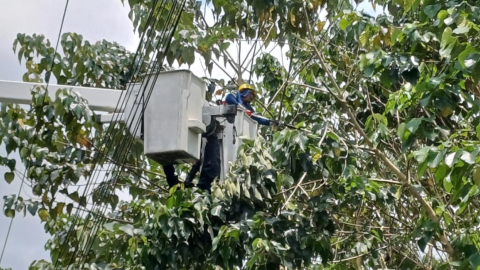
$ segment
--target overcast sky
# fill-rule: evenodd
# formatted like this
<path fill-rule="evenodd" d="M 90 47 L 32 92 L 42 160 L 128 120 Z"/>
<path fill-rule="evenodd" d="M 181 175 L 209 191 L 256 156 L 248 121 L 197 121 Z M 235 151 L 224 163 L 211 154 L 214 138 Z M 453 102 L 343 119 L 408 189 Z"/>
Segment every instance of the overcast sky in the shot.
<path fill-rule="evenodd" d="M 21 81 L 25 70 L 24 66 L 19 64 L 18 59 L 11 48 L 17 33 L 34 34 L 43 34 L 55 45 L 65 5 L 65 0 L 0 0 L 0 80 Z M 64 25 L 63 32 L 75 32 L 83 35 L 84 39 L 93 42 L 104 39 L 117 42 L 124 46 L 131 51 L 135 51 L 139 40 L 133 32 L 133 28 L 128 16 L 129 9 L 128 5 L 124 7 L 120 0 L 70 0 Z M 40 222 L 38 217 L 27 216 L 26 218 L 15 218 L 7 247 L 0 267 L 16 270 L 28 269 L 29 264 L 34 260 L 44 259 L 49 260 L 49 256 L 43 247 L 49 237 L 44 232 L 43 226 Z M 2 178 L 6 170 L 0 166 L 0 197 L 18 193 L 20 182 L 18 178 L 9 186 Z M 0 253 L 2 249 L 10 220 L 0 213 Z M 202 65 L 198 64 L 190 69 L 198 76 L 205 76 Z M 32 195 L 27 186 L 20 195 L 27 199 Z M 214 77 L 227 79 L 226 75 L 217 69 L 214 73 Z M 278 49 L 273 52 L 279 57 L 283 52 Z M 367 10 L 373 11 L 369 5 L 363 5 Z M 1 146 L 0 155 L 5 156 L 5 152 Z M 22 171 L 21 164 L 17 163 L 17 168 Z M 235 50 L 235 46 L 231 46 L 231 50 Z M 232 72 L 231 68 L 226 71 Z"/>

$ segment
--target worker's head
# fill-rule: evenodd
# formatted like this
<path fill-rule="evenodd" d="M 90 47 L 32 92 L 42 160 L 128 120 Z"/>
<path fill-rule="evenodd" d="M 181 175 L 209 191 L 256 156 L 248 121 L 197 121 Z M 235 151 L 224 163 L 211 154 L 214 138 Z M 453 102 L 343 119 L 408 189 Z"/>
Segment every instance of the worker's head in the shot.
<path fill-rule="evenodd" d="M 248 103 L 249 103 L 255 99 L 255 94 L 256 96 L 255 90 L 253 86 L 248 84 L 241 84 L 239 88 L 240 95 L 242 99 L 243 102 Z"/>

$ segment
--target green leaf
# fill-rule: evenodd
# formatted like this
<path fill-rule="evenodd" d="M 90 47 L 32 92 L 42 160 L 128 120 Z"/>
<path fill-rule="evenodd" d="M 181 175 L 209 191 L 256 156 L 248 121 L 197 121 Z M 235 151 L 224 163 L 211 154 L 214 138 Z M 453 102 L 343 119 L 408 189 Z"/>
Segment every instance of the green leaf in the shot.
<path fill-rule="evenodd" d="M 343 17 L 340 21 L 340 28 L 343 30 L 345 30 L 351 23 L 352 22 L 344 18 Z"/>
<path fill-rule="evenodd" d="M 392 33 L 391 38 L 391 44 L 393 45 L 398 41 L 396 40 L 400 39 L 400 42 L 403 38 L 403 31 L 401 29 L 397 28 L 395 28 Z"/>
<path fill-rule="evenodd" d="M 450 27 L 446 27 L 448 28 L 445 28 L 443 34 L 442 33 L 441 46 L 442 48 L 446 47 L 448 44 L 452 42 L 452 32 L 453 32 L 451 28 Z"/>
<path fill-rule="evenodd" d="M 193 64 L 195 60 L 194 49 L 193 47 L 187 47 L 182 50 L 182 59 L 189 65 Z"/>
<path fill-rule="evenodd" d="M 114 228 L 116 224 L 119 224 L 116 222 L 108 222 L 110 223 L 105 223 L 103 226 L 105 229 L 111 232 L 114 232 Z"/>
<path fill-rule="evenodd" d="M 398 127 L 397 135 L 398 133 L 398 135 L 402 140 L 403 141 L 404 136 L 406 129 L 406 125 L 405 123 L 401 123 Z"/>
<path fill-rule="evenodd" d="M 406 13 L 407 12 L 412 8 L 412 7 L 415 1 L 416 0 L 404 0 L 403 3 L 403 7 Z"/>
<path fill-rule="evenodd" d="M 77 191 L 74 192 L 70 194 L 68 194 L 69 198 L 78 203 L 80 202 L 80 199 Z"/>
<path fill-rule="evenodd" d="M 65 203 L 57 203 L 56 210 L 58 215 L 64 214 L 63 213 L 63 208 L 65 207 Z"/>
<path fill-rule="evenodd" d="M 444 31 L 442 35 L 441 47 L 440 54 L 442 58 L 450 58 L 452 52 L 455 46 L 457 38 L 453 37 L 452 36 L 452 29 L 448 26 Z"/>
<path fill-rule="evenodd" d="M 423 119 L 423 117 L 419 118 L 414 118 L 409 121 L 406 125 L 405 127 L 413 134 L 416 132 Z"/>
<path fill-rule="evenodd" d="M 328 137 L 336 141 L 340 140 L 339 139 L 339 138 L 336 134 L 332 132 L 328 132 L 327 135 Z"/>
<path fill-rule="evenodd" d="M 466 49 L 460 53 L 458 57 L 458 61 L 463 68 L 467 68 L 465 62 L 467 58 L 473 54 L 477 53 L 476 52 L 475 48 L 468 44 Z M 478 132 L 477 133 L 478 135 Z"/>
<path fill-rule="evenodd" d="M 378 229 L 373 229 L 371 232 L 379 242 L 383 242 L 383 234 L 382 230 Z"/>
<path fill-rule="evenodd" d="M 453 31 L 452 33 L 455 34 L 461 34 L 468 33 L 470 31 L 470 27 L 469 25 L 465 25 L 465 26 L 458 27 L 454 30 Z"/>
<path fill-rule="evenodd" d="M 252 247 L 254 250 L 257 249 L 259 242 L 260 242 L 261 244 L 262 240 L 261 238 L 257 238 L 253 241 L 252 246 Z"/>
<path fill-rule="evenodd" d="M 474 182 L 480 189 L 480 168 L 479 166 L 475 166 L 475 168 L 474 168 L 472 177 L 474 181 Z"/>
<path fill-rule="evenodd" d="M 425 161 L 419 165 L 417 171 L 417 177 L 420 179 L 424 174 L 428 167 L 428 162 Z"/>
<path fill-rule="evenodd" d="M 367 77 L 372 77 L 374 75 L 375 69 L 375 65 L 373 64 L 368 66 L 367 66 L 365 70 L 364 71 L 364 76 Z"/>
<path fill-rule="evenodd" d="M 308 141 L 308 137 L 301 133 L 299 133 L 293 138 L 293 142 L 297 144 L 298 144 L 302 151 L 305 151 L 305 148 Z"/>
<path fill-rule="evenodd" d="M 110 198 L 110 206 L 111 206 L 114 211 L 117 205 L 118 205 L 119 199 L 118 195 L 112 195 Z M 82 198 L 84 198 L 83 195 Z"/>
<path fill-rule="evenodd" d="M 221 50 L 223 51 L 228 49 L 230 45 L 230 43 L 226 42 L 222 43 L 220 46 L 220 50 Z"/>
<path fill-rule="evenodd" d="M 452 266 L 456 267 L 460 267 L 461 266 L 461 262 L 459 261 L 455 261 L 448 263 Z"/>
<path fill-rule="evenodd" d="M 127 224 L 120 226 L 119 229 L 120 230 L 131 236 L 135 235 L 134 234 L 133 229 L 134 231 L 134 229 L 133 225 L 129 224 Z"/>
<path fill-rule="evenodd" d="M 220 205 L 218 205 L 211 210 L 211 215 L 220 217 L 222 206 Z"/>
<path fill-rule="evenodd" d="M 279 175 L 281 176 L 278 178 L 282 180 L 282 184 L 285 188 L 289 188 L 293 185 L 294 181 L 293 177 L 289 175 L 281 174 L 283 175 Z"/>
<path fill-rule="evenodd" d="M 6 196 L 2 197 L 4 198 L 4 208 L 9 209 L 11 208 L 15 201 L 16 197 L 16 195 L 9 195 L 11 196 Z"/>
<path fill-rule="evenodd" d="M 14 176 L 15 176 L 13 172 L 6 172 L 4 175 L 4 177 L 7 183 L 9 184 L 14 180 Z"/>
<path fill-rule="evenodd" d="M 419 239 L 417 243 L 418 243 L 418 246 L 423 253 L 425 251 L 425 247 L 427 247 L 428 241 L 429 243 L 431 238 L 432 240 L 433 232 L 431 231 L 426 231 L 425 233 L 424 231 L 422 238 Z"/>
<path fill-rule="evenodd" d="M 443 186 L 445 190 L 449 193 L 451 192 L 453 185 L 450 180 L 451 179 L 444 178 L 443 182 Z"/>
<path fill-rule="evenodd" d="M 451 25 L 454 21 L 454 20 L 451 16 L 447 18 L 444 20 L 444 23 L 447 25 Z"/>
<path fill-rule="evenodd" d="M 263 201 L 263 197 L 262 196 L 256 187 L 253 187 L 254 195 L 255 198 L 260 201 Z"/>
<path fill-rule="evenodd" d="M 461 154 L 460 159 L 464 161 L 469 164 L 474 164 L 479 151 L 477 148 L 476 150 L 470 153 L 470 152 L 465 151 Z"/>
<path fill-rule="evenodd" d="M 423 163 L 426 159 L 430 150 L 430 147 L 428 146 L 426 146 L 421 149 L 417 151 L 416 150 L 413 154 L 418 163 Z"/>
<path fill-rule="evenodd" d="M 437 168 L 438 166 L 443 160 L 445 154 L 445 150 L 443 151 L 438 151 L 440 152 L 432 151 L 430 152 L 428 156 L 428 166 L 431 168 Z"/>
<path fill-rule="evenodd" d="M 5 209 L 4 212 L 5 216 L 10 218 L 14 218 L 15 216 L 15 210 L 13 209 Z"/>
<path fill-rule="evenodd" d="M 440 10 L 442 11 L 438 12 L 437 17 L 438 19 L 443 20 L 448 17 L 449 14 L 448 13 L 446 10 Z"/>
<path fill-rule="evenodd" d="M 448 167 L 444 164 L 443 164 L 439 166 L 435 172 L 434 176 L 435 180 L 439 183 L 446 177 L 447 173 L 447 171 Z"/>
<path fill-rule="evenodd" d="M 462 155 L 463 151 L 461 150 L 457 151 L 459 152 L 455 152 L 448 154 L 445 158 L 445 163 L 447 166 L 452 167 L 456 162 L 461 155 Z"/>
<path fill-rule="evenodd" d="M 480 253 L 477 253 L 469 257 L 469 259 L 468 259 L 470 264 L 472 268 L 470 269 L 479 269 L 480 267 Z"/>
<path fill-rule="evenodd" d="M 27 209 L 32 216 L 35 216 L 36 215 L 39 203 L 37 202 L 36 202 L 29 204 L 27 207 Z"/>
<path fill-rule="evenodd" d="M 441 9 L 442 5 L 440 4 L 436 4 L 434 5 L 429 5 L 425 7 L 423 11 L 424 11 L 427 16 L 431 19 L 433 19 L 437 14 L 440 9 Z"/>
<path fill-rule="evenodd" d="M 14 159 L 10 159 L 7 161 L 7 165 L 12 172 L 15 170 L 16 162 L 16 160 Z"/>
<path fill-rule="evenodd" d="M 465 66 L 466 68 L 470 68 L 474 66 L 477 62 L 478 61 L 473 59 L 469 59 L 465 61 Z"/>
<path fill-rule="evenodd" d="M 40 209 L 38 213 L 42 221 L 47 221 L 50 216 L 50 215 L 46 209 Z"/>
<path fill-rule="evenodd" d="M 75 206 L 71 203 L 67 205 L 67 213 L 70 214 L 71 214 L 72 210 L 73 210 L 73 206 Z"/>

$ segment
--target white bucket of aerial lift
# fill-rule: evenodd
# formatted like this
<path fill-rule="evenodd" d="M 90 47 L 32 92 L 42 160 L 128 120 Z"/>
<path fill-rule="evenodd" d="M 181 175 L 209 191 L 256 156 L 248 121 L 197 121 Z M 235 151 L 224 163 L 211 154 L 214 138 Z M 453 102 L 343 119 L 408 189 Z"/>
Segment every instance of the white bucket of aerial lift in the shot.
<path fill-rule="evenodd" d="M 144 117 L 144 149 L 145 155 L 161 164 L 169 164 L 192 163 L 199 159 L 201 142 L 201 134 L 206 131 L 206 127 L 202 120 L 202 108 L 204 104 L 206 87 L 205 82 L 194 75 L 191 71 L 185 70 L 174 70 L 160 73 L 158 77 L 147 105 Z"/>
<path fill-rule="evenodd" d="M 210 103 L 205 100 L 206 85 L 204 81 L 194 75 L 191 71 L 183 70 L 161 72 L 157 79 L 144 113 L 144 152 L 150 158 L 161 164 L 169 164 L 192 163 L 199 160 L 201 152 L 201 134 L 206 131 L 206 126 L 210 124 L 213 115 L 223 128 L 218 135 L 220 141 L 222 161 L 220 181 L 223 181 L 231 165 L 237 158 L 239 148 L 242 144 L 242 137 L 256 139 L 258 123 L 250 118 L 242 107 L 237 107 L 235 119 L 233 124 L 229 123 L 223 115 L 231 113 L 229 108 Z M 128 126 L 131 121 L 138 124 L 140 113 L 133 117 L 130 112 L 140 111 L 143 107 L 143 100 L 140 85 L 136 85 L 131 89 L 132 93 L 127 103 L 123 120 Z M 139 127 L 134 134 L 135 138 L 140 138 L 141 129 Z M 150 89 L 151 81 L 146 89 Z M 134 129 L 130 129 L 133 135 Z M 130 115 L 129 120 L 125 119 Z"/>
<path fill-rule="evenodd" d="M 222 167 L 220 181 L 224 181 L 232 162 L 236 160 L 238 156 L 238 150 L 242 143 L 242 137 L 247 138 L 252 140 L 256 139 L 257 133 L 257 129 L 258 123 L 247 115 L 242 107 L 237 107 L 237 112 L 234 124 L 231 124 L 225 121 L 221 124 L 225 126 L 224 127 L 223 136 L 221 136 L 221 143 L 223 160 L 222 161 Z"/>

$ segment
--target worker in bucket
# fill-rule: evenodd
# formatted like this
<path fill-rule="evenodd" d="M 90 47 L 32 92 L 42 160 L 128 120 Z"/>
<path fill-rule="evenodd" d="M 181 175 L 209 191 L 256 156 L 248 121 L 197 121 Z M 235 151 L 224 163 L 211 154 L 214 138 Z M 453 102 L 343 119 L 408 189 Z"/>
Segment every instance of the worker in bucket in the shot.
<path fill-rule="evenodd" d="M 248 84 L 243 84 L 239 86 L 238 92 L 233 92 L 227 95 L 225 102 L 228 104 L 240 106 L 247 110 L 246 112 L 252 119 L 256 121 L 261 125 L 270 126 L 271 123 L 278 125 L 282 125 L 281 121 L 271 120 L 261 116 L 255 114 L 255 110 L 253 108 L 250 104 L 256 97 L 256 93 L 255 89 L 252 85 Z"/>
<path fill-rule="evenodd" d="M 201 169 L 200 175 L 197 187 L 203 190 L 210 192 L 212 182 L 216 179 L 220 177 L 221 167 L 221 154 L 219 141 L 217 135 L 218 122 L 214 119 L 212 119 L 212 124 L 207 129 L 206 133 L 202 134 L 202 138 L 205 138 L 206 143 L 203 153 L 203 157 L 196 163 L 192 167 L 185 181 L 185 186 L 190 187 L 194 186 L 192 182 L 197 172 Z M 272 123 L 276 125 L 281 125 L 281 122 L 265 118 L 254 114 L 255 111 L 250 104 L 255 98 L 256 93 L 254 87 L 248 84 L 242 84 L 239 88 L 238 92 L 234 92 L 227 95 L 225 102 L 227 104 L 240 106 L 247 110 L 246 113 L 251 116 L 252 119 L 256 121 L 261 125 L 270 126 Z M 170 188 L 180 183 L 177 176 L 173 165 L 164 165 L 163 167 L 167 182 Z"/>

